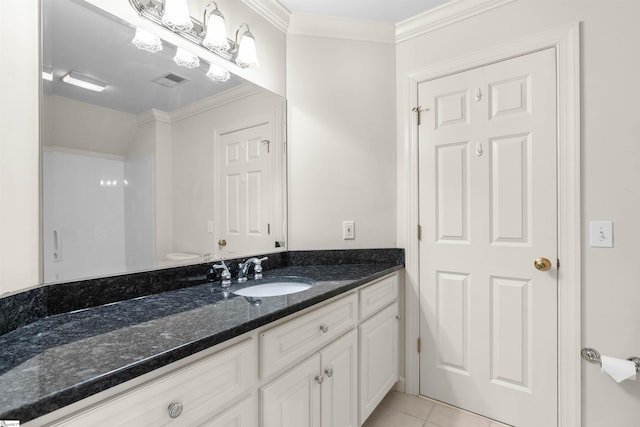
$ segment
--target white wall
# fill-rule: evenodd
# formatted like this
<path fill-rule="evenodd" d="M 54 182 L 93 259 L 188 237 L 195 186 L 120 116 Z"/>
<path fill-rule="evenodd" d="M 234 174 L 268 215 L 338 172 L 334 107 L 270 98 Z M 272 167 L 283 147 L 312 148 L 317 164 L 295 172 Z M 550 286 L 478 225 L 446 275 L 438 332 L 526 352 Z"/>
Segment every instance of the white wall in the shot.
<path fill-rule="evenodd" d="M 518 0 L 513 3 L 399 44 L 397 48 L 398 116 L 403 121 L 406 104 L 404 96 L 404 77 L 431 64 L 576 21 L 582 21 L 582 118 L 583 274 L 583 346 L 590 346 L 617 357 L 640 355 L 640 268 L 637 245 L 640 234 L 640 121 L 635 100 L 640 97 L 640 86 L 637 82 L 640 63 L 637 19 L 640 15 L 640 3 L 635 0 L 617 0 L 610 2 L 590 0 Z M 613 426 L 629 427 L 638 425 L 640 418 L 640 384 L 629 382 L 619 385 L 600 373 L 597 366 L 583 363 L 583 427 Z M 614 220 L 614 249 L 597 249 L 588 247 L 588 224 L 590 220 Z M 404 175 L 403 128 L 398 126 L 399 175 Z M 399 221 L 404 218 L 405 195 L 400 186 L 398 208 Z M 400 245 L 404 246 L 404 224 L 400 221 L 398 229 Z"/>
<path fill-rule="evenodd" d="M 0 63 L 4 65 L 0 69 L 0 243 L 0 294 L 36 285 L 40 282 L 40 273 L 39 152 L 39 83 L 39 58 L 38 54 L 39 34 L 38 0 L 1 0 L 0 5 Z M 20 42 L 16 44 L 16 34 L 20 34 Z"/>
<path fill-rule="evenodd" d="M 287 38 L 287 97 L 288 105 L 289 216 L 290 250 L 396 247 L 396 183 L 394 57 L 394 45 L 385 43 L 328 38 L 317 36 L 290 34 Z M 355 220 L 355 240 L 342 240 L 342 225 L 344 220 Z"/>
<path fill-rule="evenodd" d="M 55 95 L 42 97 L 43 145 L 52 146 L 124 156 L 129 151 L 138 130 L 136 115 L 108 108 L 98 106 L 64 97 Z"/>
<path fill-rule="evenodd" d="M 173 222 L 173 252 L 183 252 L 201 254 L 215 254 L 218 248 L 215 234 L 207 232 L 207 222 L 212 220 L 215 225 L 217 208 L 225 201 L 218 195 L 214 186 L 216 157 L 214 151 L 214 141 L 215 135 L 253 125 L 265 120 L 276 120 L 273 124 L 280 139 L 275 141 L 274 148 L 282 146 L 282 120 L 284 106 L 282 98 L 266 91 L 249 90 L 254 94 L 243 98 L 211 108 L 205 107 L 208 103 L 216 103 L 215 98 L 201 102 L 203 109 L 188 112 L 193 106 L 172 114 L 175 119 L 172 124 L 173 155 L 172 159 L 173 177 Z M 278 230 L 274 229 L 276 240 L 284 240 L 278 236 Z M 283 212 L 284 208 L 281 203 L 276 212 Z M 280 215 L 274 222 L 283 221 Z M 239 92 L 246 90 L 238 87 Z M 276 160 L 279 154 L 274 153 Z M 277 165 L 275 170 L 281 170 Z"/>

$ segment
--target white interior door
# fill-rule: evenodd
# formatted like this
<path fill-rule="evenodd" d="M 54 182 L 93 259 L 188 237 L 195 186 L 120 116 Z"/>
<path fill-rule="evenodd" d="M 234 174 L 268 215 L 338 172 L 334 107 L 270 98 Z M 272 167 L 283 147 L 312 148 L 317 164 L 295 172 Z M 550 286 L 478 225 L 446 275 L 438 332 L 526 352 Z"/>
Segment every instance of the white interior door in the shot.
<path fill-rule="evenodd" d="M 219 245 L 219 256 L 240 256 L 252 253 L 274 250 L 275 240 L 272 231 L 273 205 L 273 175 L 272 148 L 272 123 L 263 123 L 223 134 L 220 138 L 218 153 L 220 159 L 219 178 L 219 192 L 221 199 L 215 198 L 220 202 L 218 208 L 218 242 L 225 241 L 225 245 Z"/>
<path fill-rule="evenodd" d="M 422 394 L 518 427 L 557 426 L 557 303 L 556 74 L 555 50 L 548 49 L 419 84 L 419 103 L 423 108 L 419 136 L 420 223 L 423 231 L 420 246 L 420 290 L 421 320 L 420 389 Z M 552 267 L 544 272 L 534 267 L 534 260 L 541 257 L 549 259 Z"/>

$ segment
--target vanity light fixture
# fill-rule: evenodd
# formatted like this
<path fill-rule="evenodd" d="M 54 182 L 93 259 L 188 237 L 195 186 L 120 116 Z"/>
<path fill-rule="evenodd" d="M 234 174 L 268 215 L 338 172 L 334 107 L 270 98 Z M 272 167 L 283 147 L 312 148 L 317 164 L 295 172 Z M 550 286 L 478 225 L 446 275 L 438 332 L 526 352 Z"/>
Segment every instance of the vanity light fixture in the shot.
<path fill-rule="evenodd" d="M 203 20 L 206 31 L 202 44 L 206 48 L 215 51 L 229 51 L 230 45 L 227 39 L 227 35 L 225 21 L 224 17 L 218 8 L 217 3 L 212 1 L 205 9 Z M 208 13 L 206 11 L 212 6 L 216 7 Z"/>
<path fill-rule="evenodd" d="M 175 31 L 188 31 L 192 29 L 193 25 L 188 8 L 187 0 L 164 0 L 164 12 L 162 16 L 162 23 L 167 27 Z"/>
<path fill-rule="evenodd" d="M 258 62 L 256 50 L 255 38 L 250 31 L 248 24 L 242 23 L 236 32 L 235 39 L 235 43 L 237 47 L 236 62 L 241 68 L 258 68 Z M 243 26 L 246 26 L 246 31 L 242 33 L 239 43 L 238 40 L 238 36 Z"/>
<path fill-rule="evenodd" d="M 176 54 L 173 59 L 177 65 L 191 69 L 194 68 L 199 67 L 200 63 L 200 60 L 198 56 L 180 47 L 177 47 Z"/>
<path fill-rule="evenodd" d="M 257 68 L 258 64 L 255 38 L 246 23 L 241 25 L 236 32 L 235 41 L 228 38 L 226 34 L 225 20 L 216 3 L 212 1 L 205 7 L 203 23 L 189 16 L 186 0 L 129 0 L 130 4 L 140 16 L 157 24 L 170 29 L 185 39 L 197 45 L 202 46 L 228 61 L 234 63 L 242 68 Z"/>
<path fill-rule="evenodd" d="M 206 75 L 212 80 L 215 81 L 224 82 L 230 79 L 230 72 L 225 69 L 219 66 L 212 63 L 210 66 L 209 70 Z"/>
<path fill-rule="evenodd" d="M 103 92 L 108 85 L 106 82 L 100 80 L 75 71 L 70 71 L 62 77 L 62 81 L 69 84 L 89 90 L 96 92 Z"/>
<path fill-rule="evenodd" d="M 163 49 L 162 41 L 159 37 L 137 26 L 135 36 L 131 42 L 139 49 L 155 53 Z"/>

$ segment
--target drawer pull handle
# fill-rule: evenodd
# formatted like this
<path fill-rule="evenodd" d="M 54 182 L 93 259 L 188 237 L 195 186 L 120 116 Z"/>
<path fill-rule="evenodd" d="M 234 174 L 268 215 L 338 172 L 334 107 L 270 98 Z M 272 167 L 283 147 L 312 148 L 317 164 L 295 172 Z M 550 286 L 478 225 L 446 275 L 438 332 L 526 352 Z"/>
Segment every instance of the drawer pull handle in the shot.
<path fill-rule="evenodd" d="M 169 416 L 172 418 L 176 418 L 180 416 L 183 410 L 183 406 L 180 402 L 175 402 L 170 404 L 168 408 Z"/>
<path fill-rule="evenodd" d="M 331 378 L 333 375 L 333 369 L 331 368 L 327 368 L 324 370 L 324 374 L 325 373 L 327 377 Z"/>
<path fill-rule="evenodd" d="M 400 320 L 400 315 L 396 315 L 395 318 L 398 320 Z"/>
<path fill-rule="evenodd" d="M 328 325 L 324 324 L 322 324 L 321 326 L 320 324 L 320 329 L 323 333 L 327 333 L 329 329 Z"/>
<path fill-rule="evenodd" d="M 321 375 L 317 375 L 315 376 L 315 380 L 318 384 L 322 384 L 324 380 L 324 377 Z"/>

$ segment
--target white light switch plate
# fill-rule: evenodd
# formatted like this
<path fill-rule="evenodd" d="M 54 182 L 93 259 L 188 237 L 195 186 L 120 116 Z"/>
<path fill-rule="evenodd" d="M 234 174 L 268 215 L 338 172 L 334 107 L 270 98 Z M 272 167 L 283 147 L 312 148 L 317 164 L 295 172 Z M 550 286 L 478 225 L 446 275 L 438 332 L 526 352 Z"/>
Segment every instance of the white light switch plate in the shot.
<path fill-rule="evenodd" d="M 594 247 L 613 248 L 613 221 L 590 221 L 590 246 Z"/>
<path fill-rule="evenodd" d="M 346 240 L 351 240 L 355 239 L 355 236 L 354 221 L 344 221 L 343 224 L 343 239 Z"/>

